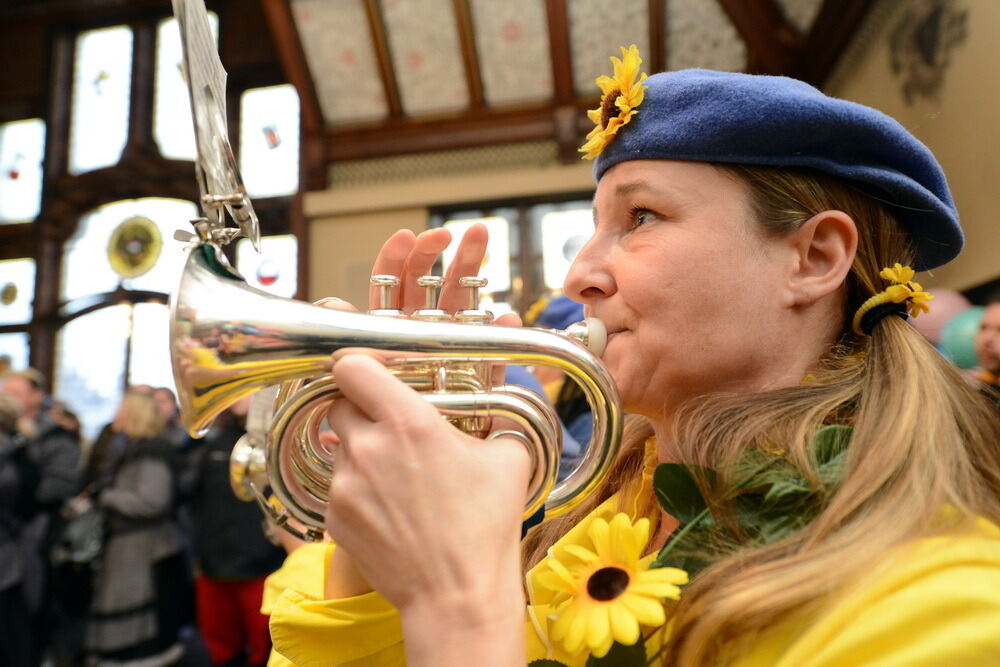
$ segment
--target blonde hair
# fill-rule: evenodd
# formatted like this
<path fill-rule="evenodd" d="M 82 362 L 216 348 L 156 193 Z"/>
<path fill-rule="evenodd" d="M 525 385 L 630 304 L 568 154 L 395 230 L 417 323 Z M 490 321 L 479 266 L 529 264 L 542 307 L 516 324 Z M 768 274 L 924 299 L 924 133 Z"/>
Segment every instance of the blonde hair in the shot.
<path fill-rule="evenodd" d="M 123 397 L 121 410 L 122 418 L 121 428 L 123 433 L 131 440 L 135 441 L 157 437 L 162 433 L 165 423 L 156 403 L 150 394 L 136 391 L 130 391 Z"/>
<path fill-rule="evenodd" d="M 759 547 L 743 547 L 722 556 L 693 579 L 672 611 L 674 629 L 662 663 L 669 665 L 712 664 L 738 655 L 739 647 L 780 620 L 809 609 L 832 591 L 860 583 L 882 555 L 911 540 L 954 528 L 955 522 L 976 515 L 1000 521 L 1000 430 L 988 406 L 960 375 L 915 329 L 898 317 L 888 317 L 875 326 L 871 337 L 853 334 L 849 316 L 866 298 L 884 289 L 879 270 L 896 262 L 912 264 L 914 254 L 910 240 L 897 221 L 877 201 L 824 174 L 798 169 L 724 166 L 749 187 L 751 208 L 765 233 L 783 236 L 823 210 L 842 210 L 853 218 L 859 229 L 859 248 L 845 286 L 845 309 L 840 340 L 819 360 L 809 383 L 757 394 L 702 397 L 681 409 L 675 439 L 684 462 L 719 470 L 721 483 L 706 491 L 716 504 L 728 492 L 735 463 L 747 448 L 771 448 L 778 442 L 789 460 L 820 489 L 811 452 L 812 435 L 826 423 L 839 423 L 853 426 L 846 469 L 840 487 L 830 490 L 819 515 L 804 530 L 781 542 Z M 556 538 L 595 506 L 591 504 L 528 537 L 526 564 L 537 562 Z M 605 498 L 632 481 L 620 476 L 609 478 L 599 493 Z M 620 458 L 623 469 L 640 444 L 632 437 Z M 941 522 L 942 508 L 955 507 L 954 522 Z M 733 542 L 739 545 L 740 533 L 733 529 Z"/>

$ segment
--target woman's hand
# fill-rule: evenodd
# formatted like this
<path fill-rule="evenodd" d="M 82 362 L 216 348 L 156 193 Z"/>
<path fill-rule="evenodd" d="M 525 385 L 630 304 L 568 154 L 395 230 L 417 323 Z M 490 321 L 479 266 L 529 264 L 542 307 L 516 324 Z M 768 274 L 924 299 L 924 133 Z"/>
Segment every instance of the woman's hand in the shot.
<path fill-rule="evenodd" d="M 350 554 L 364 578 L 400 610 L 410 665 L 491 664 L 523 664 L 523 625 L 524 602 L 520 581 L 519 541 L 521 517 L 529 478 L 530 458 L 521 443 L 512 439 L 478 440 L 455 429 L 431 406 L 372 357 L 358 353 L 339 356 L 333 368 L 345 398 L 332 406 L 327 419 L 341 440 L 331 484 L 326 526 L 337 547 Z"/>
<path fill-rule="evenodd" d="M 443 420 L 437 410 L 396 378 L 376 360 L 364 354 L 348 354 L 336 359 L 334 370 L 346 400 L 336 401 L 327 418 L 341 441 L 330 489 L 327 528 L 335 543 L 352 554 L 360 570 L 381 594 L 401 609 L 422 597 L 495 594 L 498 582 L 512 573 L 515 588 L 519 579 L 518 552 L 521 517 L 529 478 L 530 457 L 518 440 L 500 438 L 485 442 L 464 434 Z"/>
<path fill-rule="evenodd" d="M 432 664 L 450 664 L 453 649 L 458 664 L 469 664 L 468 643 L 460 638 L 470 630 L 478 639 L 471 643 L 487 647 L 494 633 L 500 640 L 483 664 L 506 655 L 523 665 L 523 603 L 519 557 L 520 524 L 530 471 L 530 459 L 521 442 L 512 439 L 478 440 L 457 430 L 413 390 L 399 381 L 382 365 L 378 351 L 343 350 L 334 355 L 334 373 L 344 398 L 333 405 L 327 418 L 341 441 L 331 485 L 326 527 L 337 546 L 326 593 L 356 594 L 365 591 L 357 586 L 366 579 L 401 611 L 410 665 L 425 657 Z M 416 285 L 416 278 L 429 273 L 438 254 L 447 246 L 451 234 L 438 228 L 417 236 L 403 230 L 386 241 L 372 271 L 400 276 L 401 282 L 394 295 L 394 303 L 407 312 L 424 306 L 424 289 Z M 476 225 L 465 235 L 448 273 L 438 306 L 449 311 L 469 307 L 458 277 L 477 274 L 486 248 L 486 228 Z"/>

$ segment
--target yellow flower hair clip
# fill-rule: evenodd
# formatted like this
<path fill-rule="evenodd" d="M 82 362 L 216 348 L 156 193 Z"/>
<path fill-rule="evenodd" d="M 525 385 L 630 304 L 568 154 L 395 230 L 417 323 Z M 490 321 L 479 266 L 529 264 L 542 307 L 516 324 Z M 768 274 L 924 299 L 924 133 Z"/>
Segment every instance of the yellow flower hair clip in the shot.
<path fill-rule="evenodd" d="M 929 312 L 930 308 L 927 302 L 934 298 L 931 294 L 925 292 L 920 284 L 912 280 L 915 274 L 912 268 L 896 263 L 893 267 L 882 269 L 880 276 L 892 284 L 886 289 L 870 298 L 858 309 L 853 320 L 853 330 L 860 335 L 869 335 L 877 322 L 891 314 L 896 314 L 905 318 L 909 316 L 916 317 L 922 312 Z"/>
<path fill-rule="evenodd" d="M 636 80 L 642 60 L 636 45 L 632 44 L 628 49 L 621 47 L 622 59 L 612 56 L 610 59 L 613 64 L 613 77 L 601 75 L 595 81 L 602 91 L 600 106 L 596 109 L 587 111 L 588 117 L 595 123 L 595 127 L 588 133 L 586 142 L 578 151 L 585 153 L 584 159 L 595 159 L 615 137 L 620 128 L 628 123 L 637 112 L 636 108 L 642 103 L 646 86 L 642 85 L 648 76 L 644 73 Z"/>

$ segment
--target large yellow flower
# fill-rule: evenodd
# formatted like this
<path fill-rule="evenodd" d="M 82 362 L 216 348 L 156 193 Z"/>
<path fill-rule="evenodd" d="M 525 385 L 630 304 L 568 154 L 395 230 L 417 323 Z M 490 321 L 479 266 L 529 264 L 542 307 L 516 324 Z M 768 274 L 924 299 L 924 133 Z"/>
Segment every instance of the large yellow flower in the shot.
<path fill-rule="evenodd" d="M 545 562 L 550 569 L 540 574 L 538 583 L 555 593 L 551 604 L 555 610 L 555 622 L 551 625 L 550 636 L 555 641 L 561 642 L 568 653 L 575 654 L 586 648 L 597 658 L 606 655 L 615 641 L 625 645 L 633 645 L 641 638 L 640 626 L 659 627 L 665 622 L 664 598 L 678 599 L 680 592 L 678 585 L 688 582 L 687 572 L 675 568 L 647 569 L 656 554 L 640 558 L 649 540 L 649 519 L 642 518 L 633 525 L 627 514 L 619 513 L 609 522 L 596 517 L 587 529 L 592 548 L 580 545 L 567 545 L 549 555 Z"/>
<path fill-rule="evenodd" d="M 586 153 L 583 159 L 592 159 L 598 156 L 614 138 L 621 127 L 627 124 L 637 112 L 636 108 L 642 103 L 647 86 L 641 85 L 648 76 L 644 73 L 636 80 L 642 60 L 639 55 L 637 47 L 633 44 L 627 49 L 621 46 L 622 60 L 615 57 L 610 58 L 614 68 L 614 77 L 600 76 L 595 81 L 602 91 L 601 103 L 597 109 L 588 111 L 588 116 L 596 125 L 587 136 L 587 141 L 578 151 Z"/>

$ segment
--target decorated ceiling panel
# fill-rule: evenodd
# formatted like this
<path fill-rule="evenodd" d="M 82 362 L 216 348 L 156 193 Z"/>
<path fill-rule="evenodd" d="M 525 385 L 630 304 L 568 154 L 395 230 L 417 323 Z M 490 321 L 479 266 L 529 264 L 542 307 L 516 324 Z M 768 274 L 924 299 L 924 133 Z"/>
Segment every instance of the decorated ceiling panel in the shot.
<path fill-rule="evenodd" d="M 642 70 L 700 68 L 796 76 L 820 87 L 859 23 L 875 0 L 450 0 L 260 0 L 269 11 L 283 62 L 302 98 L 308 160 L 304 169 L 317 177 L 306 182 L 324 185 L 330 164 L 411 154 L 535 142 L 556 142 L 560 161 L 576 160 L 576 148 L 590 125 L 585 115 L 599 93 L 593 79 L 612 72 L 608 57 L 620 55 L 620 47 L 636 44 L 644 61 Z"/>
<path fill-rule="evenodd" d="M 463 64 L 459 37 L 451 0 L 383 0 L 381 5 L 389 40 L 389 44 L 403 109 L 408 116 L 462 110 L 469 105 L 469 93 Z"/>
<path fill-rule="evenodd" d="M 574 0 L 567 3 L 571 41 L 574 88 L 578 96 L 591 97 L 600 94 L 594 83 L 595 78 L 603 74 L 610 74 L 608 57 L 620 54 L 620 47 L 636 44 L 641 54 L 649 54 L 648 0 L 620 0 L 610 3 L 605 0 Z"/>
<path fill-rule="evenodd" d="M 667 15 L 668 68 L 672 70 L 691 68 L 698 68 L 731 71 L 742 71 L 746 68 L 747 56 L 746 45 L 726 14 L 717 3 L 700 0 L 669 0 Z"/>
<path fill-rule="evenodd" d="M 297 28 L 312 76 L 323 115 L 330 124 L 382 119 L 388 115 L 388 108 L 362 0 L 293 0 L 292 7 Z"/>
<path fill-rule="evenodd" d="M 548 101 L 553 93 L 550 46 L 544 0 L 508 0 L 504 2 L 493 0 L 470 0 L 478 59 L 480 64 L 485 100 L 490 107 Z"/>

